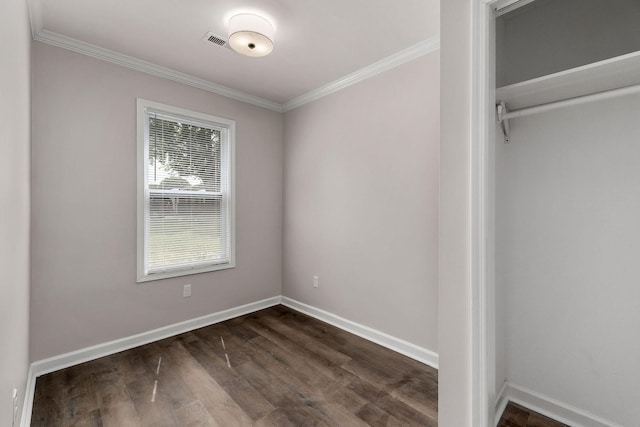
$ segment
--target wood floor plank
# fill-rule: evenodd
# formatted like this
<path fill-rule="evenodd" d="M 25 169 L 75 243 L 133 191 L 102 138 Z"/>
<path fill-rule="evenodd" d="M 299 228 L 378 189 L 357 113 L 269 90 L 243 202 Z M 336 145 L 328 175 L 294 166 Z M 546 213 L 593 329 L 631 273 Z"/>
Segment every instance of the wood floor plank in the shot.
<path fill-rule="evenodd" d="M 293 386 L 281 377 L 277 375 L 272 371 L 267 370 L 262 366 L 254 362 L 250 362 L 242 365 L 238 368 L 239 372 L 253 385 L 255 389 L 259 390 L 268 401 L 276 408 L 288 400 L 297 393 Z"/>
<path fill-rule="evenodd" d="M 266 427 L 287 427 L 310 426 L 329 426 L 326 424 L 321 424 L 316 420 L 310 421 L 308 413 L 302 407 L 288 407 L 284 408 L 279 408 L 256 422 L 255 426 Z"/>
<path fill-rule="evenodd" d="M 131 351 L 127 355 L 120 354 L 98 359 L 87 364 L 87 370 L 90 374 L 90 381 L 94 382 L 94 387 L 96 391 L 96 399 L 101 412 L 102 422 L 105 427 L 135 427 L 141 425 L 135 406 L 127 390 L 127 382 L 140 378 L 148 371 L 141 365 L 137 369 L 130 360 L 138 360 L 137 352 Z"/>
<path fill-rule="evenodd" d="M 298 329 L 280 321 L 274 318 L 263 318 L 262 320 L 265 325 L 274 330 L 290 338 L 312 352 L 321 356 L 337 365 L 342 365 L 351 359 L 348 355 L 335 349 L 329 347 L 323 343 L 315 340 L 314 339 Z"/>
<path fill-rule="evenodd" d="M 141 359 L 137 348 L 131 350 L 101 358 L 83 364 L 86 373 L 90 378 L 90 380 L 96 389 L 102 385 L 107 383 L 128 382 L 135 378 L 145 377 L 148 373 L 145 365 L 139 362 Z"/>
<path fill-rule="evenodd" d="M 425 414 L 434 420 L 437 419 L 438 407 L 438 403 L 437 399 L 438 393 L 438 386 L 437 382 L 430 378 L 423 378 L 422 374 L 417 374 L 416 377 L 411 378 L 407 383 L 390 392 L 390 395 L 396 399 L 414 408 L 420 412 Z"/>
<path fill-rule="evenodd" d="M 352 412 L 341 403 L 332 402 L 334 403 L 327 403 L 323 405 L 328 419 L 332 423 L 331 425 L 356 427 L 364 427 L 370 425 L 361 418 L 356 415 L 358 413 Z"/>
<path fill-rule="evenodd" d="M 437 426 L 437 419 L 432 418 L 428 415 L 421 412 L 415 408 L 400 401 L 389 395 L 380 399 L 375 402 L 377 406 L 401 420 L 407 425 L 416 425 L 428 427 L 433 427 Z"/>
<path fill-rule="evenodd" d="M 49 374 L 37 379 L 31 426 L 177 427 L 264 426 L 435 426 L 437 417 L 437 370 L 283 306 L 276 306 Z"/>
<path fill-rule="evenodd" d="M 267 352 L 258 351 L 255 361 L 256 365 L 252 372 L 245 375 L 257 383 L 253 384 L 260 390 L 270 389 L 264 396 L 271 399 L 275 397 L 274 405 L 279 407 L 296 403 L 307 406 L 319 406 L 332 401 L 332 397 L 340 386 L 320 373 L 315 371 L 313 367 L 302 363 L 282 350 L 279 355 L 275 353 L 279 350 L 266 339 L 262 337 L 253 339 L 250 344 L 256 344 Z M 340 411 L 339 407 L 334 410 Z M 275 387 L 279 388 L 273 391 Z"/>
<path fill-rule="evenodd" d="M 407 404 L 393 397 L 386 391 L 384 387 L 379 387 L 361 378 L 357 378 L 347 387 L 366 401 L 367 401 L 369 406 L 365 411 L 377 413 L 376 408 L 371 408 L 371 403 L 383 411 L 393 415 L 394 419 L 404 422 L 407 425 L 416 425 L 433 426 L 437 425 L 437 415 L 430 411 L 427 413 L 420 412 L 419 408 Z"/>
<path fill-rule="evenodd" d="M 274 358 L 270 364 L 266 355 L 267 362 L 263 359 L 255 360 L 262 365 L 252 363 L 243 365 L 239 368 L 245 377 L 277 407 L 285 407 L 290 409 L 296 405 L 317 409 L 311 415 L 327 422 L 331 420 L 338 425 L 363 425 L 362 421 L 355 416 L 355 412 L 343 404 L 344 395 L 353 394 L 347 390 L 337 398 L 337 392 L 341 388 L 337 386 L 330 388 L 316 388 L 311 384 L 303 382 L 289 371 L 296 368 L 287 366 L 283 372 L 275 366 L 280 364 Z M 270 417 L 266 417 L 263 423 L 275 416 Z M 300 411 L 294 411 L 297 415 Z"/>
<path fill-rule="evenodd" d="M 72 418 L 85 418 L 86 415 L 92 413 L 99 408 L 98 407 L 95 393 L 92 390 L 63 400 L 62 404 L 63 408 L 63 418 L 67 419 Z"/>
<path fill-rule="evenodd" d="M 112 402 L 104 404 L 100 409 L 102 418 L 103 427 L 136 427 L 141 425 L 139 418 L 134 405 L 132 401 L 123 399 L 123 400 L 116 403 Z"/>
<path fill-rule="evenodd" d="M 424 370 L 425 368 L 437 375 L 437 370 L 426 366 L 420 362 L 395 352 L 388 353 L 386 349 L 368 340 L 360 339 L 348 332 L 306 315 L 284 307 L 279 318 L 282 322 L 294 324 L 296 328 L 303 330 L 314 339 L 324 343 L 328 346 L 349 355 L 353 358 L 362 357 L 362 356 L 370 358 L 381 351 L 385 352 L 385 356 L 378 360 L 394 360 L 398 366 L 405 370 L 412 369 Z"/>
<path fill-rule="evenodd" d="M 200 341 L 206 342 L 209 346 L 210 350 L 219 356 L 223 361 L 228 356 L 232 362 L 232 366 L 236 366 L 251 360 L 251 355 L 247 354 L 237 347 L 230 346 L 228 340 L 229 336 L 233 334 L 229 329 L 231 329 L 225 324 L 220 324 L 194 331 L 194 336 L 198 337 Z"/>
<path fill-rule="evenodd" d="M 199 401 L 194 402 L 181 408 L 176 411 L 176 419 L 181 427 L 221 427 L 213 418 Z"/>
<path fill-rule="evenodd" d="M 41 377 L 36 380 L 36 391 L 34 395 L 34 407 L 32 413 L 32 425 L 39 426 L 53 426 L 60 425 L 62 421 L 63 411 L 63 407 L 60 400 L 55 398 L 55 392 L 49 390 L 47 387 L 51 387 L 53 390 L 54 384 L 50 377 L 44 376 L 46 377 Z"/>
<path fill-rule="evenodd" d="M 141 361 L 146 365 L 149 377 L 153 378 L 157 382 L 156 391 L 157 398 L 166 402 L 174 410 L 180 408 L 196 401 L 197 397 L 192 393 L 182 378 L 176 371 L 175 365 L 181 361 L 176 361 L 166 355 L 166 347 L 174 341 L 169 340 L 165 340 L 163 345 L 152 343 L 139 348 L 138 352 L 141 356 Z"/>
<path fill-rule="evenodd" d="M 247 426 L 252 424 L 252 420 L 244 411 L 214 378 L 210 376 L 208 371 L 185 349 L 184 345 L 189 343 L 177 342 L 168 348 L 168 357 L 181 362 L 175 364 L 178 374 L 182 376 L 185 382 L 189 387 L 198 397 L 203 406 L 219 425 L 224 426 Z"/>
<path fill-rule="evenodd" d="M 225 391 L 244 411 L 252 420 L 257 420 L 275 409 L 249 382 L 236 372 L 232 365 L 226 363 L 226 357 L 224 361 L 215 353 L 211 350 L 209 346 L 201 342 L 194 342 L 192 343 L 184 343 L 185 348 L 216 381 Z"/>
<path fill-rule="evenodd" d="M 319 371 L 306 359 L 299 358 L 285 350 L 263 337 L 253 339 L 251 343 L 256 349 L 256 353 L 274 362 L 264 367 L 266 369 L 273 370 L 276 374 L 287 377 L 289 381 L 295 381 L 295 386 L 300 390 L 309 389 L 316 393 L 333 392 L 339 385 Z"/>
<path fill-rule="evenodd" d="M 301 346 L 295 341 L 289 337 L 271 329 L 258 321 L 252 319 L 248 326 L 259 332 L 259 334 L 279 347 L 287 351 L 299 359 L 304 360 L 318 371 L 330 378 L 335 382 L 345 386 L 354 378 L 353 374 L 325 357 L 305 347 Z"/>
<path fill-rule="evenodd" d="M 407 381 L 419 372 L 425 379 L 428 375 L 435 386 L 431 387 L 437 397 L 437 370 L 397 353 L 380 357 L 379 352 L 384 349 L 378 345 L 366 340 L 354 339 L 354 335 L 300 313 L 284 308 L 279 311 L 279 320 L 285 323 L 295 325 L 299 329 L 304 331 L 314 339 L 324 343 L 332 348 L 338 349 L 345 354 L 349 354 L 352 360 L 343 367 L 358 376 L 365 375 L 371 383 L 384 383 L 387 390 L 391 390 L 400 384 Z M 437 411 L 437 405 L 429 405 Z M 437 398 L 432 400 L 437 403 Z"/>
<path fill-rule="evenodd" d="M 316 370 L 316 366 L 307 359 L 298 357 L 287 350 L 280 347 L 261 335 L 243 344 L 254 348 L 254 367 L 252 371 L 245 373 L 245 377 L 254 379 L 261 375 L 262 384 L 256 384 L 256 388 L 261 389 L 266 386 L 265 382 L 279 385 L 281 391 L 272 394 L 280 394 L 282 398 L 277 404 L 284 405 L 283 401 L 296 402 L 309 406 L 325 400 L 330 396 L 334 394 L 335 390 L 341 388 L 331 378 Z M 273 393 L 265 393 L 266 397 Z"/>
<path fill-rule="evenodd" d="M 367 403 L 358 411 L 357 416 L 371 426 L 403 427 L 407 425 L 406 424 L 391 414 L 378 407 L 378 406 L 371 403 Z"/>
<path fill-rule="evenodd" d="M 509 402 L 502 415 L 498 427 L 569 427 L 569 426 L 537 413 L 513 402 Z"/>
<path fill-rule="evenodd" d="M 256 389 L 263 390 L 263 394 L 277 406 L 282 405 L 282 401 L 290 401 L 293 395 L 302 400 L 317 400 L 322 393 L 326 392 L 327 388 L 335 385 L 325 377 L 314 371 L 312 367 L 302 364 L 297 364 L 294 358 L 287 351 L 282 349 L 260 336 L 242 344 L 247 347 L 252 347 L 254 355 L 252 363 L 241 367 L 244 376 L 253 383 Z M 269 387 L 272 392 L 264 392 L 265 387 Z"/>
<path fill-rule="evenodd" d="M 147 379 L 137 379 L 127 384 L 126 390 L 134 404 L 138 417 L 142 426 L 167 427 L 171 427 L 176 425 L 176 421 L 168 404 L 162 396 L 154 396 L 154 391 L 156 387 L 155 382 L 151 377 Z"/>
<path fill-rule="evenodd" d="M 81 415 L 76 417 L 78 421 L 74 425 L 74 427 L 103 427 L 101 412 L 98 408 L 91 411 L 84 413 Z"/>

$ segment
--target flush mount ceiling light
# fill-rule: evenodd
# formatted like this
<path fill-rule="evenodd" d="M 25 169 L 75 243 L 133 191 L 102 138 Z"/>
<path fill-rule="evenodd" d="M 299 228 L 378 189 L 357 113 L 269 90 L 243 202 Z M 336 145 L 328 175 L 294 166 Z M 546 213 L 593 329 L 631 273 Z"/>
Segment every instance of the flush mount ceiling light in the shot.
<path fill-rule="evenodd" d="M 274 27 L 269 21 L 261 16 L 250 13 L 241 13 L 231 17 L 228 24 L 229 43 L 232 49 L 241 54 L 252 57 L 260 57 L 265 56 L 272 52 L 273 48 L 273 43 Z"/>

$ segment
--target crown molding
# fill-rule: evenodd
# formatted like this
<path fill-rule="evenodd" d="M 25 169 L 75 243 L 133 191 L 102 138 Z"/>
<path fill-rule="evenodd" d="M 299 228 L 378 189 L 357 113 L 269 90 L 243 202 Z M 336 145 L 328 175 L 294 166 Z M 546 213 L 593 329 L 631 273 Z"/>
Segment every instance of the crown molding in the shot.
<path fill-rule="evenodd" d="M 345 88 L 382 73 L 405 63 L 439 49 L 440 47 L 440 35 L 438 34 L 432 37 L 394 54 L 341 78 L 295 98 L 283 104 L 283 108 L 284 112 L 291 110 Z"/>
<path fill-rule="evenodd" d="M 283 104 L 259 97 L 219 84 L 133 57 L 43 29 L 42 16 L 42 0 L 27 0 L 33 39 L 54 46 L 66 49 L 98 59 L 197 88 L 236 100 L 281 113 L 291 110 L 362 81 L 429 53 L 438 50 L 440 46 L 440 38 L 439 34 L 432 37 L 332 82 L 297 97 Z"/>
<path fill-rule="evenodd" d="M 42 30 L 42 25 L 41 0 L 27 0 L 27 4 L 32 36 L 35 40 L 36 35 Z"/>
<path fill-rule="evenodd" d="M 282 113 L 282 104 L 252 95 L 181 72 L 177 71 L 107 49 L 46 30 L 40 30 L 33 38 L 38 41 L 66 49 L 92 57 L 119 65 L 152 75 L 170 80 L 207 91 L 233 99 Z"/>

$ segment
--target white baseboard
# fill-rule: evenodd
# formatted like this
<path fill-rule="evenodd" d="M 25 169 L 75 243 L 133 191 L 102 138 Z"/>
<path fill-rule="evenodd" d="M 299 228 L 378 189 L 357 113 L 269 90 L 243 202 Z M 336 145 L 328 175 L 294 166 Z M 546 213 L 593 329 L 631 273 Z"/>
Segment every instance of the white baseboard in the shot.
<path fill-rule="evenodd" d="M 385 333 L 357 323 L 315 307 L 300 302 L 284 296 L 281 296 L 281 304 L 337 327 L 397 352 L 435 368 L 438 369 L 438 354 L 432 351 L 401 339 L 397 338 Z"/>
<path fill-rule="evenodd" d="M 23 402 L 22 413 L 20 423 L 20 427 L 29 427 L 31 423 L 31 419 L 33 404 L 35 389 L 36 376 L 34 373 L 32 366 L 30 366 L 28 370 L 26 383 L 25 390 L 25 396 Z"/>
<path fill-rule="evenodd" d="M 104 343 L 41 360 L 32 363 L 32 369 L 36 377 L 48 373 L 119 352 L 183 333 L 257 311 L 280 304 L 282 298 L 278 296 L 229 309 L 167 326 L 135 335 Z"/>
<path fill-rule="evenodd" d="M 516 403 L 536 412 L 573 427 L 623 427 L 618 424 L 604 419 L 586 411 L 518 385 L 507 381 L 502 388 L 496 399 L 496 425 L 506 406 L 509 401 Z"/>
<path fill-rule="evenodd" d="M 126 350 L 213 324 L 277 305 L 281 303 L 281 296 L 274 297 L 251 303 L 218 312 L 135 335 L 74 351 L 49 358 L 33 362 L 29 368 L 21 421 L 21 427 L 30 427 L 32 412 L 36 378 L 42 375 Z"/>
<path fill-rule="evenodd" d="M 49 358 L 33 362 L 29 368 L 21 421 L 21 427 L 30 427 L 36 378 L 42 375 L 82 363 L 93 360 L 156 341 L 257 311 L 280 304 L 284 305 L 318 319 L 424 363 L 438 369 L 438 354 L 424 348 L 325 311 L 302 303 L 286 297 L 278 296 L 233 308 L 120 339 L 77 350 Z"/>
<path fill-rule="evenodd" d="M 501 388 L 496 397 L 495 410 L 495 425 L 497 426 L 507 405 L 509 401 L 506 394 L 506 391 L 508 383 L 504 382 Z"/>

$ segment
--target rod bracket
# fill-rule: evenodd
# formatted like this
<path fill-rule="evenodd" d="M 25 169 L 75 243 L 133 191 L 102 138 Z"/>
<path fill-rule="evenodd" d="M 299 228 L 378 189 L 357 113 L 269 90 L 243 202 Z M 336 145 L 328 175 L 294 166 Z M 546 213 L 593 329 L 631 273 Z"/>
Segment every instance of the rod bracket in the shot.
<path fill-rule="evenodd" d="M 510 132 L 509 121 L 504 117 L 508 112 L 507 108 L 504 102 L 500 100 L 500 102 L 496 104 L 497 121 L 501 126 L 504 136 L 504 141 L 506 144 L 510 143 Z"/>

